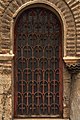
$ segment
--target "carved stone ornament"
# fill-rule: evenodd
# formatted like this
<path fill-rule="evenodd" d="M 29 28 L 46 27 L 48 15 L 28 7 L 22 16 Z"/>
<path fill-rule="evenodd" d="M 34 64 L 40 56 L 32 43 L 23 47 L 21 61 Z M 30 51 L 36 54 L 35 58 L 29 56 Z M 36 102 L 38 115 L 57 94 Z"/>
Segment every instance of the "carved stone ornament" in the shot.
<path fill-rule="evenodd" d="M 75 73 L 80 71 L 80 57 L 73 57 L 67 56 L 69 57 L 63 57 L 63 59 L 65 63 L 67 68 L 71 73 Z"/>

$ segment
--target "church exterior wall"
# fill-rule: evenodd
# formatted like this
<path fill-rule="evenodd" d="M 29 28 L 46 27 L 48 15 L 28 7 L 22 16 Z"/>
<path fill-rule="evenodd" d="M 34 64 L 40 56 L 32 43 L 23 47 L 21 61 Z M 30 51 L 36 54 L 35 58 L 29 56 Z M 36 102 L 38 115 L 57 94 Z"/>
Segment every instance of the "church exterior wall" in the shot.
<path fill-rule="evenodd" d="M 80 118 L 80 73 L 80 1 L 78 0 L 1 0 L 0 3 L 0 120 L 13 120 L 13 114 L 14 108 L 13 104 L 14 100 L 14 87 L 13 68 L 13 60 L 15 55 L 13 54 L 14 36 L 13 30 L 14 30 L 15 21 L 14 21 L 16 17 L 19 13 L 25 9 L 30 5 L 38 3 L 39 4 L 47 5 L 54 9 L 55 13 L 57 13 L 60 17 L 62 23 L 63 31 L 62 29 L 63 35 L 62 41 L 63 49 L 63 89 L 63 118 L 66 120 L 68 119 L 73 120 L 79 120 Z"/>

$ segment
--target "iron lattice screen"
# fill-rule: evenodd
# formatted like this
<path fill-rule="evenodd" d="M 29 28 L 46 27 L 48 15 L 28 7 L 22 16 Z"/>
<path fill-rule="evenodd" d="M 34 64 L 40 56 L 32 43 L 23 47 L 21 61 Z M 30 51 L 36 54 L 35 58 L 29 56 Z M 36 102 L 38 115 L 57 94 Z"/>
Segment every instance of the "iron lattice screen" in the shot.
<path fill-rule="evenodd" d="M 29 116 L 27 117 L 34 115 L 38 116 L 39 115 L 60 115 L 61 110 L 60 91 L 60 76 L 61 69 L 60 71 L 61 52 L 61 48 L 60 43 L 61 45 L 60 28 L 60 23 L 58 19 L 55 14 L 48 10 L 43 8 L 32 8 L 23 12 L 19 17 L 16 23 L 15 30 L 15 49 L 14 47 L 15 55 L 14 69 L 15 87 L 15 113 L 17 116 L 22 115 Z"/>

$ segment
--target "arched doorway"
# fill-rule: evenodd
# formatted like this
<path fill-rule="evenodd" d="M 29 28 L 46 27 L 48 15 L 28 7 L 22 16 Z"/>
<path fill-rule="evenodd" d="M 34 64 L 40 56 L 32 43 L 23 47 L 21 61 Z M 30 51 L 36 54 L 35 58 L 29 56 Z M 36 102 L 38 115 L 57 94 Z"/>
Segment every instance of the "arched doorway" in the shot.
<path fill-rule="evenodd" d="M 60 21 L 56 15 L 51 11 L 45 8 L 41 7 L 34 7 L 26 10 L 21 13 L 17 19 L 15 26 L 14 36 L 14 52 L 15 56 L 14 61 L 14 91 L 14 116 L 17 117 L 62 117 L 62 87 L 63 89 L 62 82 L 62 38 L 61 25 Z"/>

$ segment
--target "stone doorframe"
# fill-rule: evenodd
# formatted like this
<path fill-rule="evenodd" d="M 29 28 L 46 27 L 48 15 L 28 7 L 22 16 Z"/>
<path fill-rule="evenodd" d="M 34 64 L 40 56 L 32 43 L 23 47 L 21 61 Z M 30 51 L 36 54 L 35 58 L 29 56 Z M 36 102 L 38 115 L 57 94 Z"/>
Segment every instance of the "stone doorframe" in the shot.
<path fill-rule="evenodd" d="M 13 104 L 14 102 L 14 97 L 13 99 L 14 93 L 13 94 L 14 88 L 14 84 L 13 69 L 13 60 L 14 56 L 13 52 L 14 44 L 14 31 L 15 19 L 20 13 L 26 9 L 31 5 L 42 5 L 47 8 L 51 10 L 56 13 L 60 20 L 62 24 L 63 32 L 63 39 L 62 37 L 63 45 L 63 60 L 64 64 L 63 69 L 63 89 L 64 87 L 63 94 L 63 118 L 69 118 L 70 116 L 70 92 L 71 86 L 70 88 L 71 82 L 71 74 L 68 70 L 66 66 L 65 64 L 66 62 L 67 66 L 70 66 L 74 64 L 78 64 L 78 59 L 79 61 L 80 57 L 77 57 L 76 54 L 78 54 L 77 48 L 76 43 L 77 45 L 76 28 L 75 21 L 72 10 L 68 4 L 65 1 L 61 0 L 62 1 L 54 0 L 34 0 L 30 1 L 22 0 L 16 1 L 18 0 L 12 0 L 14 1 L 10 3 L 2 17 L 2 21 L 1 26 L 2 24 L 1 35 L 2 40 L 1 43 L 1 50 L 0 59 L 1 67 L 3 68 L 1 71 L 2 79 L 4 78 L 5 80 L 8 79 L 8 84 L 7 83 L 4 85 L 8 86 L 6 89 L 5 87 L 2 93 L 4 95 L 3 98 L 5 97 L 6 102 L 7 106 L 9 104 L 9 110 L 10 108 L 9 114 L 6 105 L 3 104 L 4 107 L 2 117 L 6 116 L 5 117 L 5 119 L 8 120 L 13 118 L 13 114 L 14 108 Z M 69 67 L 68 68 L 71 68 L 71 72 L 73 68 Z M 4 21 L 7 19 L 7 22 Z M 8 78 L 6 77 L 7 75 L 8 77 Z M 7 112 L 8 113 L 8 117 L 7 114 Z M 7 48 L 6 46 L 7 44 Z M 7 85 L 9 84 L 9 86 Z M 71 47 L 72 46 L 74 47 Z M 72 56 L 74 57 L 71 57 Z"/>

